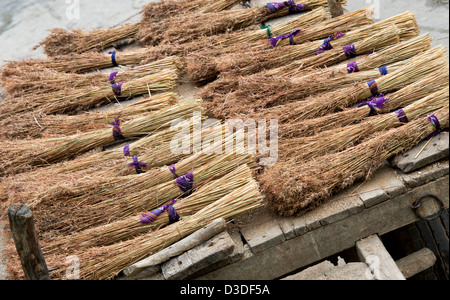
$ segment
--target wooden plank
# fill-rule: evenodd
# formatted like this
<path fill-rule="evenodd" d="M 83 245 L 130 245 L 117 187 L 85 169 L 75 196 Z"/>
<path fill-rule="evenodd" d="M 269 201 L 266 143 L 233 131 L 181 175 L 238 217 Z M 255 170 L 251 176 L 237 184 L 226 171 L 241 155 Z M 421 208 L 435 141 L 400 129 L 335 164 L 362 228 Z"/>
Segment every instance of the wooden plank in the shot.
<path fill-rule="evenodd" d="M 28 280 L 50 280 L 50 278 L 46 262 L 37 237 L 33 215 L 28 206 L 24 205 L 14 205 L 8 208 L 8 216 L 12 235 L 25 275 Z"/>
<path fill-rule="evenodd" d="M 395 262 L 398 266 L 402 273 L 407 279 L 432 267 L 436 262 L 436 257 L 432 251 L 428 248 L 424 248 L 403 258 Z"/>

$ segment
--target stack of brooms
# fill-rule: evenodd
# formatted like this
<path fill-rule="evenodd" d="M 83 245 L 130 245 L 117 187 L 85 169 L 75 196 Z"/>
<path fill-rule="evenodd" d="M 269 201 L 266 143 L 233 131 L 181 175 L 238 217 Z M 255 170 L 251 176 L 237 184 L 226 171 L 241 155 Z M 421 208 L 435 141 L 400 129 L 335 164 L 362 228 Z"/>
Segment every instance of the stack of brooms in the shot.
<path fill-rule="evenodd" d="M 112 279 L 128 266 L 176 242 L 218 218 L 229 219 L 263 205 L 263 194 L 269 207 L 283 216 L 299 215 L 326 203 L 330 197 L 359 180 L 367 179 L 387 159 L 409 149 L 425 138 L 432 138 L 448 126 L 448 64 L 444 47 L 431 47 L 431 37 L 420 35 L 414 15 L 408 12 L 377 23 L 372 22 L 372 10 L 367 8 L 332 19 L 326 9 L 328 1 L 309 0 L 300 5 L 292 1 L 276 3 L 280 8 L 269 11 L 273 6 L 227 10 L 240 1 L 168 1 L 146 5 L 141 22 L 106 30 L 66 32 L 58 28 L 41 44 L 49 58 L 10 62 L 3 67 L 0 82 L 6 89 L 6 104 L 0 111 L 2 118 L 0 134 L 3 138 L 0 197 L 2 213 L 18 201 L 29 205 L 35 215 L 38 232 L 48 265 L 57 269 L 51 277 L 64 280 L 67 256 L 77 255 L 83 262 L 80 273 L 82 279 Z M 250 155 L 246 144 L 236 145 L 232 152 L 222 151 L 233 145 L 236 137 L 220 120 L 207 127 L 198 126 L 207 116 L 223 120 L 231 118 L 277 119 L 279 126 L 279 156 L 276 165 L 260 167 L 256 162 L 262 155 Z M 199 95 L 203 100 L 184 101 L 169 91 L 175 87 L 182 71 L 186 73 L 193 83 L 200 85 L 211 81 Z M 304 10 L 310 10 L 289 21 L 255 29 L 256 25 L 277 17 Z M 124 41 L 145 45 L 143 49 L 96 53 Z M 173 152 L 180 144 L 179 133 L 173 127 L 183 128 L 188 134 L 188 150 Z M 19 274 L 17 258 L 11 243 L 6 251 Z M 115 66 L 117 73 L 97 71 Z M 145 98 L 129 103 L 134 97 L 147 94 Z M 139 65 L 123 69 L 118 65 Z"/>

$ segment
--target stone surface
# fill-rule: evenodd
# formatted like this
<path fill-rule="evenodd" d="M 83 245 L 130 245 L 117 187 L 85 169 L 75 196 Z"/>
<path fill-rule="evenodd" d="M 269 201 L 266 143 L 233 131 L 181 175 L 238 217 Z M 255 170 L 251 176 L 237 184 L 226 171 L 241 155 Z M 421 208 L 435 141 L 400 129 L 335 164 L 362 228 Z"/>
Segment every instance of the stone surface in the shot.
<path fill-rule="evenodd" d="M 335 266 L 329 261 L 325 261 L 317 265 L 309 268 L 297 274 L 285 278 L 282 280 L 372 280 L 371 276 L 367 276 L 368 269 L 368 265 L 364 263 L 358 262 L 351 263 Z"/>
<path fill-rule="evenodd" d="M 433 138 L 427 146 L 428 140 L 423 141 L 418 145 L 412 149 L 396 157 L 392 160 L 391 164 L 396 167 L 403 171 L 404 173 L 408 173 L 419 169 L 427 165 L 431 164 L 449 156 L 449 133 L 444 132 Z"/>
<path fill-rule="evenodd" d="M 400 175 L 408 188 L 413 188 L 418 186 L 423 185 L 429 182 L 443 177 L 449 175 L 449 163 L 448 158 L 446 161 L 442 161 L 413 172 L 407 173 L 399 172 Z"/>
<path fill-rule="evenodd" d="M 234 241 L 227 232 L 223 232 L 210 240 L 184 253 L 179 256 L 168 261 L 161 266 L 162 273 L 167 280 L 181 280 L 187 278 L 191 275 L 207 267 L 224 259 L 234 251 L 235 245 Z"/>

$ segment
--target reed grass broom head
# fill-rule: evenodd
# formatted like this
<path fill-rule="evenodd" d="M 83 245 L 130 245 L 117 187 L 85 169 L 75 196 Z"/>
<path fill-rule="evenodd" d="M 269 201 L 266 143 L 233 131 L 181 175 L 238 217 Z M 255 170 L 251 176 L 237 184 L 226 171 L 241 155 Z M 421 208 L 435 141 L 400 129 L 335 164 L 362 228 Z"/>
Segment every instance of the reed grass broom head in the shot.
<path fill-rule="evenodd" d="M 271 170 L 264 173 L 260 180 L 261 186 L 271 208 L 275 211 L 285 216 L 291 216 L 301 214 L 313 209 L 329 200 L 331 196 L 350 186 L 358 180 L 370 177 L 373 172 L 389 158 L 408 150 L 435 131 L 427 117 L 425 117 L 405 125 L 373 136 L 364 143 L 341 152 L 324 156 L 317 160 L 304 163 L 293 161 L 278 164 Z M 435 113 L 443 127 L 448 126 L 448 106 Z"/>

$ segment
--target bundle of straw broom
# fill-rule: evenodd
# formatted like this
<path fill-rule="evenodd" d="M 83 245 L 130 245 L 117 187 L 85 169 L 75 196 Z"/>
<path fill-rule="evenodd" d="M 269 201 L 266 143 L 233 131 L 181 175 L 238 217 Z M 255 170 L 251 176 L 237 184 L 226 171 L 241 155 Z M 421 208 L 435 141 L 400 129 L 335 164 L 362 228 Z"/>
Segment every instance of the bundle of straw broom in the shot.
<path fill-rule="evenodd" d="M 43 46 L 45 54 L 52 56 L 64 55 L 74 53 L 82 53 L 90 51 L 100 51 L 116 44 L 123 40 L 130 39 L 134 40 L 135 36 L 141 28 L 142 23 L 161 22 L 169 16 L 173 16 L 185 12 L 192 12 L 196 11 L 203 12 L 221 11 L 229 8 L 240 1 L 236 0 L 221 0 L 217 1 L 203 0 L 197 0 L 195 1 L 165 1 L 158 3 L 151 3 L 146 6 L 143 11 L 142 21 L 121 26 L 116 28 L 92 30 L 91 31 L 75 30 L 69 32 L 60 28 L 53 29 L 50 34 L 39 44 L 35 48 Z"/>
<path fill-rule="evenodd" d="M 280 143 L 279 156 L 280 160 L 288 160 L 294 158 L 299 161 L 304 161 L 313 160 L 325 155 L 342 151 L 357 144 L 369 136 L 378 132 L 403 125 L 405 121 L 401 117 L 406 116 L 407 120 L 412 121 L 425 116 L 448 105 L 449 93 L 449 88 L 446 87 L 404 108 L 400 118 L 399 116 L 400 112 L 395 112 L 388 114 L 384 114 L 369 118 L 357 124 L 335 129 L 324 131 L 314 136 L 308 137 L 289 139 L 283 139 Z"/>
<path fill-rule="evenodd" d="M 120 116 L 121 122 L 128 122 L 137 117 L 152 113 L 162 109 L 166 109 L 180 101 L 179 96 L 170 92 L 156 95 L 152 97 L 141 99 L 134 103 L 123 106 L 116 105 L 116 107 L 106 112 L 87 112 L 76 115 L 37 115 L 31 112 L 13 117 L 4 118 L 0 123 L 0 137 L 3 140 L 19 139 L 54 138 L 77 134 L 101 129 L 108 128 L 115 117 Z"/>
<path fill-rule="evenodd" d="M 233 92 L 229 91 L 223 95 L 213 89 L 215 85 L 211 85 L 211 91 L 208 86 L 202 94 L 210 114 L 216 116 L 214 111 L 226 109 L 229 115 L 233 116 L 232 110 L 236 108 L 234 104 L 239 102 L 239 110 L 256 111 L 269 107 L 286 103 L 293 100 L 298 100 L 304 97 L 346 86 L 354 83 L 378 78 L 382 73 L 376 68 L 385 67 L 388 72 L 393 72 L 406 62 L 403 61 L 431 48 L 431 38 L 428 34 L 420 36 L 366 56 L 359 56 L 352 62 L 358 66 L 358 70 L 350 74 L 348 70 L 348 63 L 317 70 L 312 70 L 309 74 L 289 77 L 279 76 L 270 76 L 257 74 L 250 76 L 244 76 L 239 79 L 238 86 Z M 214 98 L 210 98 L 214 92 Z"/>
<path fill-rule="evenodd" d="M 432 72 L 449 66 L 446 60 L 446 48 L 437 46 L 410 59 L 410 62 L 401 68 L 394 72 L 367 83 L 358 83 L 352 86 L 316 96 L 311 97 L 298 103 L 295 102 L 280 106 L 267 109 L 257 114 L 253 117 L 262 118 L 273 116 L 277 116 L 280 123 L 292 121 L 298 122 L 298 121 L 320 117 L 327 115 L 353 105 L 360 101 L 379 94 L 380 93 L 386 93 L 400 89 L 414 82 L 423 78 Z"/>
<path fill-rule="evenodd" d="M 336 113 L 317 118 L 300 121 L 289 121 L 279 125 L 280 138 L 287 138 L 312 136 L 324 131 L 342 127 L 357 123 L 369 116 L 372 110 L 369 106 L 361 106 L 363 107 L 348 108 Z M 379 113 L 388 113 L 408 105 L 430 94 L 447 86 L 449 81 L 449 72 L 447 68 L 442 68 L 407 86 L 393 93 L 385 95 L 384 98 L 388 99 L 383 108 L 379 108 Z"/>
<path fill-rule="evenodd" d="M 17 141 L 4 141 L 4 147 L 2 148 L 3 156 L 0 174 L 15 174 L 39 167 L 69 159 L 81 154 L 97 148 L 113 144 L 116 140 L 111 129 L 100 129 L 102 130 L 93 131 L 60 138 L 48 139 L 38 139 L 31 142 L 27 140 Z M 161 110 L 146 116 L 138 117 L 127 123 L 120 126 L 122 136 L 129 139 L 137 138 L 148 135 L 154 131 L 163 129 L 169 127 L 171 121 L 181 117 L 189 117 L 195 112 L 202 112 L 201 104 L 199 100 L 192 100 L 188 101 L 184 101 L 165 110 Z"/>
<path fill-rule="evenodd" d="M 271 208 L 278 213 L 285 216 L 290 216 L 308 211 L 326 202 L 333 195 L 350 186 L 358 180 L 369 178 L 374 171 L 388 159 L 410 149 L 431 134 L 436 131 L 426 116 L 400 127 L 370 137 L 366 142 L 338 153 L 326 155 L 312 161 L 302 162 L 292 161 L 281 163 L 266 171 L 260 179 L 263 190 Z M 434 113 L 440 122 L 442 128 L 449 126 L 449 106 L 446 107 Z"/>
<path fill-rule="evenodd" d="M 58 253 L 62 247 L 67 250 L 71 249 L 78 250 L 94 247 L 104 246 L 127 240 L 136 236 L 147 233 L 169 224 L 169 218 L 167 214 L 160 215 L 157 220 L 150 224 L 144 224 L 139 222 L 141 215 L 139 214 L 101 226 L 96 227 L 67 236 L 61 236 L 48 242 L 43 250 L 47 255 L 53 253 Z M 247 165 L 241 165 L 235 170 L 219 179 L 207 184 L 189 196 L 178 200 L 173 206 L 182 220 L 189 217 L 208 205 L 212 204 L 233 191 L 242 187 L 253 181 L 253 175 L 250 169 Z"/>

